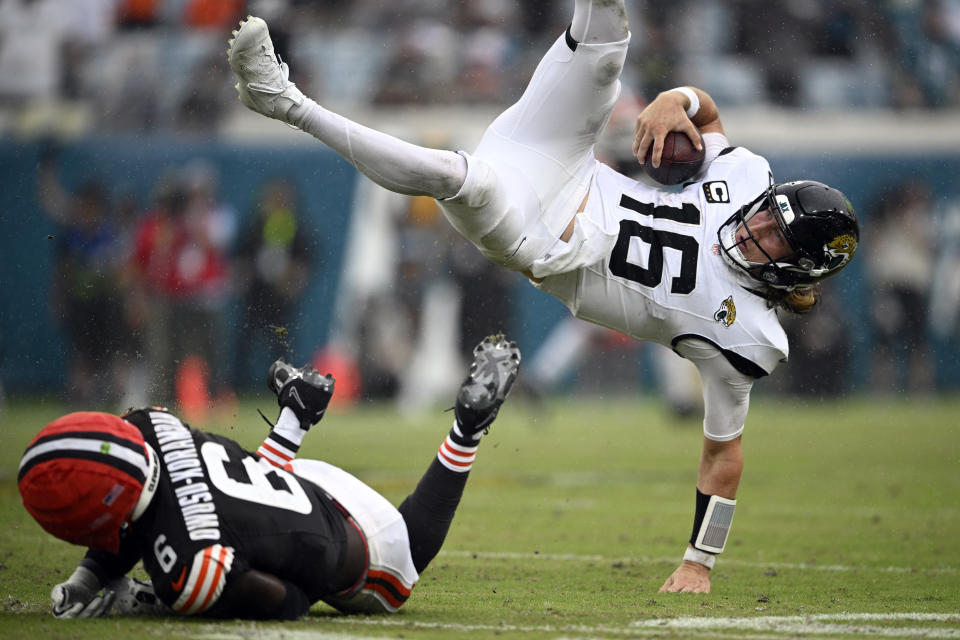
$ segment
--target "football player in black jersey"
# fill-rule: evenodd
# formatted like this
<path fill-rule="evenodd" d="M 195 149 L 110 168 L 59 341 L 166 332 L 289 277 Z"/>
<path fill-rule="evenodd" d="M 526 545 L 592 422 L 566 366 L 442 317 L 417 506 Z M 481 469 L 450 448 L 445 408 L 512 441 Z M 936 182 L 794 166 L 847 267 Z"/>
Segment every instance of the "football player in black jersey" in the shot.
<path fill-rule="evenodd" d="M 292 619 L 305 614 L 313 603 L 323 601 L 343 612 L 392 612 L 404 604 L 422 572 L 440 549 L 457 508 L 481 438 L 493 422 L 518 373 L 521 356 L 516 344 L 499 335 L 487 338 L 476 347 L 470 371 L 457 394 L 453 426 L 415 490 L 397 508 L 352 475 L 323 461 L 295 459 L 304 435 L 323 416 L 334 389 L 334 379 L 308 366 L 298 369 L 280 360 L 271 366 L 267 381 L 281 408 L 276 424 L 255 455 L 226 437 L 194 430 L 164 409 L 142 409 L 122 416 L 82 411 L 63 416 L 42 429 L 25 451 L 18 472 L 18 484 L 25 507 L 47 532 L 90 549 L 68 580 L 52 588 L 53 615 L 64 618 L 100 616 L 106 614 L 181 614 L 239 618 Z M 148 584 L 125 576 L 140 560 L 152 580 Z"/>

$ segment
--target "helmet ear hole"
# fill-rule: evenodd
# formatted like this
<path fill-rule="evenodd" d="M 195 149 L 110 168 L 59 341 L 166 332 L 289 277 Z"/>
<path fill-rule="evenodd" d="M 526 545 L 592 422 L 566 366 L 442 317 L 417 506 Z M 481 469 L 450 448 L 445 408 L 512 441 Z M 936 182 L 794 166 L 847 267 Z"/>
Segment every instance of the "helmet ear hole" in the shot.
<path fill-rule="evenodd" d="M 760 276 L 761 276 L 762 280 L 771 285 L 776 285 L 780 284 L 780 279 L 777 268 L 771 265 L 767 265 L 762 268 Z"/>

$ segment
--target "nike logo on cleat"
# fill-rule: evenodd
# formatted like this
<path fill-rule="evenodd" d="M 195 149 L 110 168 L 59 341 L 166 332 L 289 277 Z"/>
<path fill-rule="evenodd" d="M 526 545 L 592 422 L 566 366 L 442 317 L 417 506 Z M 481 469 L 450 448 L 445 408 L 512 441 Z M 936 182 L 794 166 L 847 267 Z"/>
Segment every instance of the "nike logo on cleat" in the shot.
<path fill-rule="evenodd" d="M 291 387 L 289 396 L 294 399 L 301 408 L 305 410 L 306 408 L 305 404 L 301 399 L 295 387 Z"/>

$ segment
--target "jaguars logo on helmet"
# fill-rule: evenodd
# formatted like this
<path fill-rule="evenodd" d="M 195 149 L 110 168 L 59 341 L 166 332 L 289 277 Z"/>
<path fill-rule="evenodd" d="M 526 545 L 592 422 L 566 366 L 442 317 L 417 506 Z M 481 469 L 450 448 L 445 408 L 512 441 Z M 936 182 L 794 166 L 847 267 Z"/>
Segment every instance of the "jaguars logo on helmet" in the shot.
<path fill-rule="evenodd" d="M 830 256 L 829 269 L 834 269 L 843 266 L 851 260 L 857 248 L 857 241 L 851 234 L 844 234 L 835 238 L 830 242 L 825 245 L 824 250 L 826 254 Z"/>

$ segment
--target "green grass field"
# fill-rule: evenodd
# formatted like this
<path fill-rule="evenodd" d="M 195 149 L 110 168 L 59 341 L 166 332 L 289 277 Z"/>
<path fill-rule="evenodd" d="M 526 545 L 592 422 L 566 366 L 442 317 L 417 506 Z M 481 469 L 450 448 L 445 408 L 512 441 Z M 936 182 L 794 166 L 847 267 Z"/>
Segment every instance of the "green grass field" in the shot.
<path fill-rule="evenodd" d="M 57 404 L 12 402 L 0 416 L 0 638 L 182 637 L 187 638 L 601 638 L 795 638 L 960 638 L 960 399 L 929 399 L 921 402 L 858 400 L 803 402 L 762 396 L 755 398 L 744 438 L 746 466 L 731 538 L 713 573 L 711 595 L 658 594 L 658 588 L 678 563 L 691 527 L 696 468 L 701 436 L 699 424 L 675 424 L 656 402 L 632 399 L 551 400 L 548 412 L 516 399 L 508 403 L 483 445 L 444 551 L 424 573 L 407 606 L 391 617 L 342 617 L 320 604 L 299 622 L 278 624 L 177 619 L 57 621 L 49 615 L 49 588 L 67 577 L 83 551 L 45 535 L 22 508 L 15 484 L 18 459 L 34 432 L 65 409 Z M 437 410 L 417 420 L 400 420 L 390 406 L 372 406 L 329 415 L 310 435 L 300 455 L 321 458 L 348 469 L 396 503 L 412 489 L 446 432 L 452 416 Z M 237 416 L 204 424 L 254 449 L 266 432 L 256 407 L 273 417 L 274 403 L 265 396 L 242 402 Z"/>

